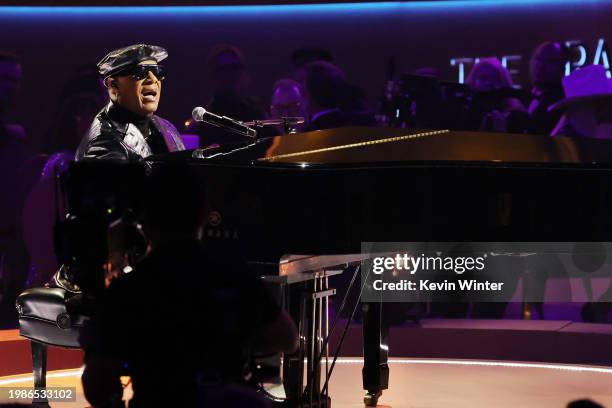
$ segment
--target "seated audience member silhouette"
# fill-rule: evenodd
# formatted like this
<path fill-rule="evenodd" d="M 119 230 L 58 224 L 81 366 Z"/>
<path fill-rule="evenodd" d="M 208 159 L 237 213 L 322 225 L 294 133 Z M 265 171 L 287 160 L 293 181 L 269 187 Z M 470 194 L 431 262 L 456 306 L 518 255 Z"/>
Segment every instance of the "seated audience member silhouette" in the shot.
<path fill-rule="evenodd" d="M 76 149 L 98 112 L 107 102 L 107 93 L 94 65 L 86 65 L 77 70 L 62 87 L 55 117 L 45 138 L 43 149 L 47 154 L 29 162 L 34 167 L 31 171 L 34 176 L 24 203 L 23 212 L 24 240 L 28 250 L 30 265 L 27 283 L 31 286 L 39 286 L 45 283 L 58 268 L 57 261 L 53 245 L 53 230 L 58 214 L 60 218 L 65 212 L 61 207 L 57 192 L 57 176 L 68 169 L 69 164 L 73 161 Z"/>
<path fill-rule="evenodd" d="M 363 90 L 359 86 L 349 83 L 346 91 L 344 99 L 341 105 L 341 109 L 348 115 L 349 124 L 356 126 L 376 126 L 377 124 L 374 112 L 367 101 L 367 97 Z"/>
<path fill-rule="evenodd" d="M 19 93 L 23 74 L 20 58 L 16 55 L 0 51 L 0 127 L 3 137 L 10 137 L 18 140 L 22 142 L 25 135 L 24 128 L 20 125 L 6 123 L 11 110 L 15 107 Z"/>
<path fill-rule="evenodd" d="M 73 156 L 81 140 L 88 130 L 96 115 L 108 102 L 108 94 L 95 65 L 84 65 L 68 78 L 61 90 L 57 106 L 57 110 L 49 131 L 45 136 L 43 151 L 50 155 L 67 152 Z"/>
<path fill-rule="evenodd" d="M 374 115 L 365 102 L 365 96 L 361 89 L 347 81 L 345 74 L 340 68 L 328 62 L 316 61 L 307 64 L 304 68 L 305 72 L 304 84 L 308 94 L 309 122 L 305 129 L 307 131 L 327 129 L 351 125 L 357 125 L 372 126 L 376 124 Z"/>
<path fill-rule="evenodd" d="M 301 83 L 305 83 L 306 71 L 305 66 L 312 62 L 321 61 L 330 63 L 334 63 L 334 57 L 328 50 L 315 47 L 302 47 L 293 51 L 291 55 L 291 60 L 294 67 L 294 79 Z"/>
<path fill-rule="evenodd" d="M 305 84 L 308 94 L 309 99 L 308 103 L 309 111 L 309 123 L 304 130 L 308 131 L 333 128 L 348 125 L 349 120 L 346 114 L 342 111 L 341 107 L 347 95 L 348 86 L 344 72 L 339 68 L 331 63 L 320 61 L 308 63 L 305 67 Z"/>
<path fill-rule="evenodd" d="M 100 305 L 98 313 L 81 332 L 81 342 L 85 351 L 85 368 L 82 379 L 86 397 L 94 407 L 103 406 L 112 399 L 119 400 L 122 390 L 119 380 L 123 366 L 131 377 L 134 394 L 129 407 L 176 406 L 204 407 L 267 406 L 253 390 L 241 387 L 248 372 L 248 356 L 252 353 L 271 353 L 294 350 L 297 344 L 297 332 L 291 318 L 269 298 L 259 279 L 249 274 L 238 255 L 207 246 L 198 239 L 203 209 L 203 193 L 189 170 L 181 166 L 162 170 L 155 169 L 148 184 L 143 228 L 150 239 L 150 252 L 131 272 L 113 281 Z"/>
<path fill-rule="evenodd" d="M 545 42 L 537 47 L 531 58 L 530 65 L 530 72 L 532 84 L 531 94 L 532 98 L 528 108 L 528 112 L 530 120 L 529 124 L 528 133 L 534 134 L 549 135 L 561 117 L 561 111 L 549 111 L 548 107 L 564 98 L 562 79 L 565 74 L 565 66 L 568 60 L 568 53 L 566 47 L 560 43 L 552 42 Z"/>
<path fill-rule="evenodd" d="M 524 106 L 514 95 L 515 92 L 512 87 L 512 81 L 509 73 L 496 58 L 486 58 L 477 63 L 471 70 L 466 81 L 471 87 L 473 92 L 473 104 L 471 116 L 471 127 L 476 130 L 503 132 L 523 132 L 527 125 L 527 118 Z"/>
<path fill-rule="evenodd" d="M 578 69 L 562 80 L 566 98 L 548 108 L 552 111 L 564 110 L 564 114 L 551 134 L 554 135 L 609 139 L 612 138 L 612 81 L 606 77 L 606 69 L 602 66 L 594 65 Z"/>
<path fill-rule="evenodd" d="M 246 61 L 241 50 L 232 45 L 224 44 L 219 44 L 212 47 L 206 59 L 207 70 L 207 75 L 213 90 L 213 100 L 216 93 L 228 91 L 243 95 L 249 94 L 251 90 L 252 82 L 250 75 L 247 68 Z"/>
<path fill-rule="evenodd" d="M 263 104 L 254 94 L 252 90 L 252 81 L 243 54 L 236 46 L 221 44 L 213 47 L 206 58 L 206 75 L 209 85 L 212 90 L 212 99 L 205 105 L 206 109 L 218 115 L 230 117 L 237 120 L 244 121 L 266 119 L 266 111 Z M 223 144 L 240 142 L 246 140 L 242 137 L 228 132 L 214 126 L 189 120 L 185 133 L 199 134 L 200 138 L 200 146 L 204 147 L 216 144 Z M 266 136 L 265 130 L 259 134 Z"/>
<path fill-rule="evenodd" d="M 14 302 L 18 293 L 23 290 L 28 268 L 28 260 L 22 238 L 21 219 L 21 208 L 26 188 L 24 184 L 23 169 L 31 154 L 26 144 L 24 128 L 20 125 L 9 122 L 10 116 L 16 105 L 22 78 L 22 68 L 20 60 L 16 55 L 0 52 L 0 191 L 4 192 L 0 203 L 0 327 L 4 326 L 11 327 L 16 323 L 17 316 L 14 308 Z"/>
<path fill-rule="evenodd" d="M 270 114 L 271 118 L 275 119 L 283 117 L 303 117 L 306 121 L 308 118 L 308 101 L 303 88 L 297 81 L 290 79 L 281 79 L 274 82 L 270 108 Z M 301 131 L 307 124 L 304 124 L 295 126 L 296 131 Z M 284 129 L 281 124 L 278 128 L 279 132 L 284 133 Z"/>

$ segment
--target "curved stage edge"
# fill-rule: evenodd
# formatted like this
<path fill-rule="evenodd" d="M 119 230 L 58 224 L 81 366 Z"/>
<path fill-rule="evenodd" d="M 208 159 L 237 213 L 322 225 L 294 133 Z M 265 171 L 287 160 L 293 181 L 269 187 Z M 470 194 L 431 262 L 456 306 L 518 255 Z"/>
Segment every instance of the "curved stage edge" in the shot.
<path fill-rule="evenodd" d="M 612 391 L 609 386 L 612 379 L 612 368 L 578 365 L 470 360 L 418 359 L 394 358 L 388 362 L 392 373 L 389 390 L 385 391 L 379 402 L 379 407 L 394 408 L 423 407 L 441 407 L 450 406 L 459 408 L 470 407 L 525 407 L 554 408 L 564 407 L 568 401 L 587 397 L 605 406 L 612 406 Z M 334 377 L 330 384 L 330 394 L 335 407 L 346 408 L 362 406 L 361 376 L 362 358 L 343 358 L 338 359 Z M 87 407 L 80 385 L 81 368 L 49 372 L 48 386 L 77 387 L 77 402 L 51 403 L 52 408 L 70 407 L 75 408 Z M 0 377 L 0 387 L 20 387 L 31 386 L 33 380 L 30 374 Z M 125 392 L 129 396 L 130 390 Z"/>
<path fill-rule="evenodd" d="M 612 325 L 576 323 L 565 321 L 425 319 L 416 324 L 391 327 L 389 346 L 393 356 L 389 361 L 391 373 L 389 390 L 385 391 L 379 402 L 381 407 L 516 407 L 563 407 L 572 399 L 590 398 L 605 406 L 612 408 L 612 332 Z M 360 324 L 352 324 L 329 387 L 334 407 L 359 407 L 363 396 L 361 379 L 362 357 L 362 349 Z M 19 337 L 17 330 L 0 331 L 0 387 L 32 386 L 30 341 Z M 79 380 L 83 356 L 81 351 L 50 347 L 48 358 L 48 386 L 60 385 L 77 387 L 77 403 L 52 404 L 53 407 L 86 407 Z M 330 350 L 334 350 L 340 333 L 335 333 L 330 342 Z"/>

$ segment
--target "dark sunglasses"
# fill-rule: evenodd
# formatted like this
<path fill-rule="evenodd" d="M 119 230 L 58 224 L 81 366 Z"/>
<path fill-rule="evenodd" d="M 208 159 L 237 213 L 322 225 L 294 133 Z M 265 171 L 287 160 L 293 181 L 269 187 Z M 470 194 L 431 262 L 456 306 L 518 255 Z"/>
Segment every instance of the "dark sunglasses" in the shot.
<path fill-rule="evenodd" d="M 148 73 L 151 72 L 154 74 L 157 79 L 162 80 L 166 77 L 166 70 L 163 66 L 159 65 L 136 65 L 123 70 L 116 74 L 116 76 L 131 76 L 138 80 L 142 80 L 148 77 Z"/>

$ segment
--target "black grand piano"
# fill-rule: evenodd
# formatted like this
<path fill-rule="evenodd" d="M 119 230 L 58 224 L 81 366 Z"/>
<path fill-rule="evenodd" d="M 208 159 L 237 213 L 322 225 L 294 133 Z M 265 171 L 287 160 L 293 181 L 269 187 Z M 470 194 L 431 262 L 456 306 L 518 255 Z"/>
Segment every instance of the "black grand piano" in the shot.
<path fill-rule="evenodd" d="M 210 210 L 205 240 L 237 244 L 252 266 L 267 275 L 278 271 L 280 259 L 323 256 L 319 269 L 332 269 L 336 265 L 349 265 L 360 252 L 362 242 L 417 242 L 610 241 L 612 234 L 612 141 L 511 134 L 495 134 L 444 130 L 424 131 L 405 129 L 348 127 L 285 136 L 219 149 L 203 149 L 150 158 L 151 166 L 161 166 L 178 160 L 192 165 L 207 187 Z M 384 304 L 363 304 L 364 358 L 363 383 L 367 394 L 366 403 L 373 404 L 388 384 L 387 349 Z M 287 396 L 302 403 L 300 390 Z M 309 357 L 316 363 L 317 352 L 311 351 Z"/>
<path fill-rule="evenodd" d="M 278 137 L 263 142 L 219 150 L 199 150 L 176 159 L 188 160 L 207 181 L 211 212 L 205 239 L 238 241 L 252 264 L 264 268 L 278 268 L 280 258 L 289 254 L 327 255 L 359 254 L 362 242 L 606 241 L 611 237 L 612 141 L 511 134 L 498 134 L 454 131 L 423 131 L 403 129 L 347 127 Z M 364 387 L 369 395 L 365 402 L 374 403 L 388 382 L 386 332 L 381 304 L 364 305 Z"/>

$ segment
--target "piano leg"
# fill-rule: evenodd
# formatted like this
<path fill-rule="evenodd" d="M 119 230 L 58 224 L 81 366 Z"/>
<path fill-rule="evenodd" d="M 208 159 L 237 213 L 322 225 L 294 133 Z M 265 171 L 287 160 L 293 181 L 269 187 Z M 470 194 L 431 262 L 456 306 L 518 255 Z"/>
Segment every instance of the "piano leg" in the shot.
<path fill-rule="evenodd" d="M 297 406 L 302 397 L 304 378 L 304 363 L 306 344 L 305 340 L 306 336 L 306 303 L 304 297 L 300 295 L 304 289 L 304 284 L 296 285 L 285 285 L 285 304 L 289 313 L 298 325 L 298 331 L 300 342 L 300 346 L 296 352 L 284 354 L 283 371 L 283 381 L 287 400 L 289 404 Z"/>
<path fill-rule="evenodd" d="M 383 390 L 388 388 L 389 372 L 388 363 L 388 336 L 389 330 L 387 322 L 383 320 L 382 310 L 384 305 L 380 302 L 368 302 L 363 304 L 362 308 L 363 312 L 363 343 L 364 349 L 363 386 L 367 393 L 363 400 L 366 406 L 376 406 L 379 398 L 382 394 Z"/>
<path fill-rule="evenodd" d="M 286 396 L 286 402 L 285 407 L 314 408 L 328 408 L 332 405 L 327 390 L 322 396 L 321 389 L 321 366 L 319 358 L 326 356 L 322 348 L 327 331 L 323 332 L 323 323 L 322 325 L 324 301 L 329 296 L 335 294 L 335 290 L 329 289 L 326 277 L 316 277 L 314 280 L 294 285 L 287 285 L 285 296 L 286 303 L 291 315 L 298 324 L 298 331 L 300 339 L 300 347 L 294 354 L 285 354 L 283 368 L 283 380 Z M 305 358 L 307 362 L 306 371 L 304 365 Z"/>

